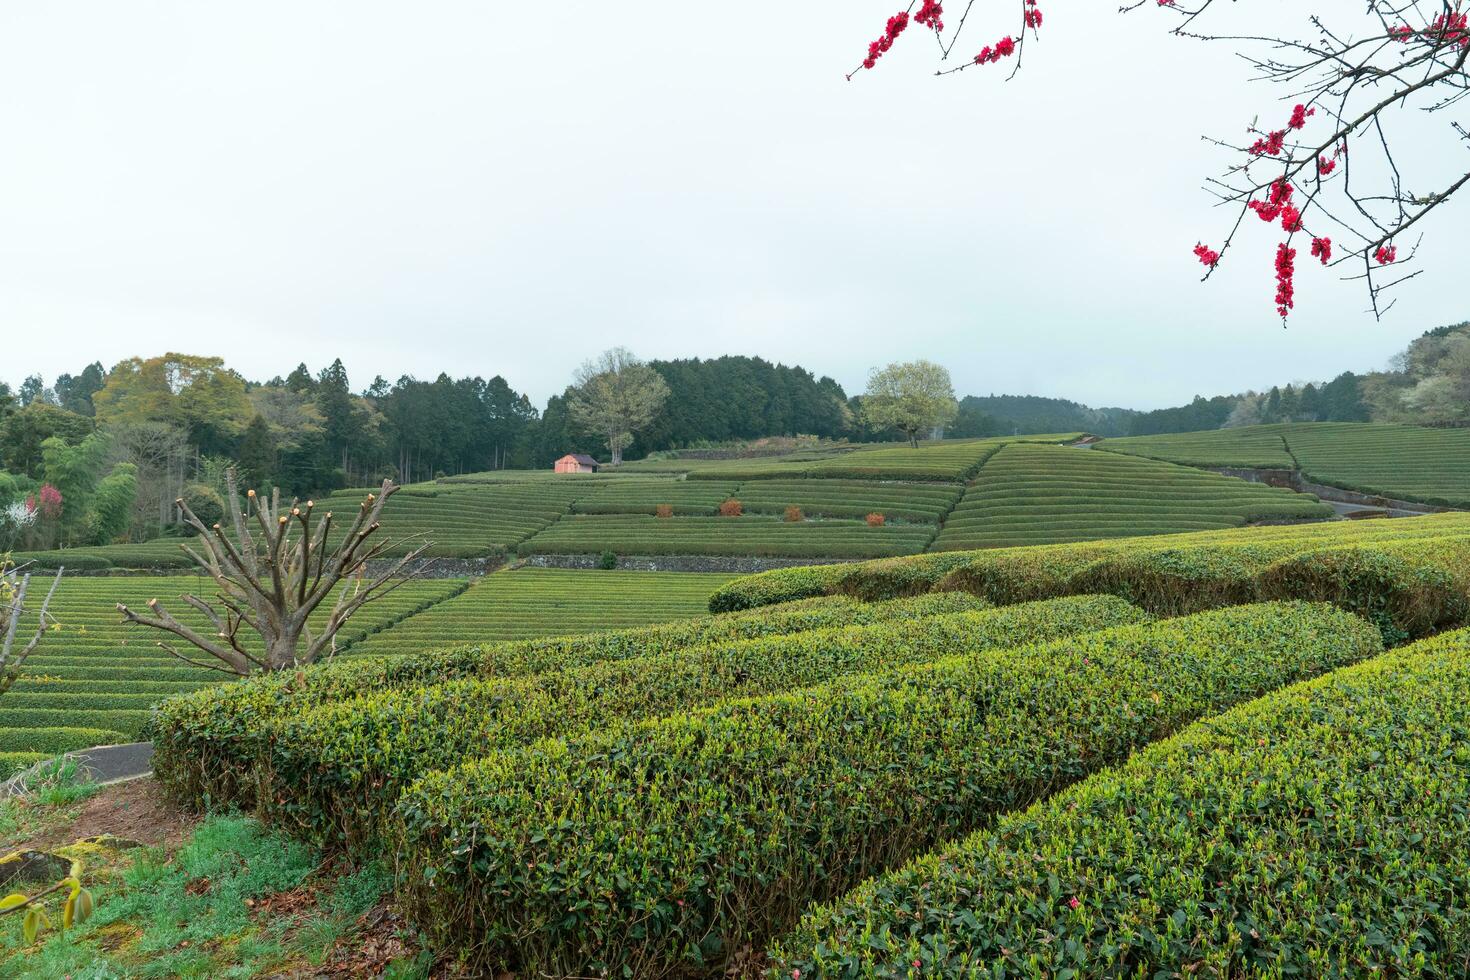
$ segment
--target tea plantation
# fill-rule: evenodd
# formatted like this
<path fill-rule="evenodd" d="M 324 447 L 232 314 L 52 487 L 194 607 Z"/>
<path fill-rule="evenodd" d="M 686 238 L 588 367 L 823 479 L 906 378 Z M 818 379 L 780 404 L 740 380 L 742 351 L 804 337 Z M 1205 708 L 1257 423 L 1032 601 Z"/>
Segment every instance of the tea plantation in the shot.
<path fill-rule="evenodd" d="M 475 975 L 724 976 L 760 950 L 772 976 L 819 976 L 1148 975 L 1208 962 L 1216 975 L 1245 975 L 1282 962 L 1304 975 L 1456 975 L 1467 951 L 1458 940 L 1470 923 L 1470 866 L 1462 858 L 1470 730 L 1461 716 L 1470 683 L 1470 513 L 1407 519 L 1254 527 L 1026 547 L 944 552 L 774 571 L 724 580 L 708 601 L 716 616 L 556 639 L 486 640 L 445 651 L 431 639 L 490 622 L 515 581 L 652 575 L 524 569 L 497 575 L 359 643 L 354 652 L 408 652 L 408 656 L 347 658 L 293 680 L 262 678 L 170 699 L 155 721 L 157 774 L 174 800 L 248 808 L 274 826 L 361 859 L 389 848 L 397 856 L 396 899 L 435 950 Z M 1239 920 L 1273 945 L 1240 944 Z M 1191 898 L 1202 886 L 1227 917 Z M 1403 894 L 1426 897 L 1405 919 Z"/>
<path fill-rule="evenodd" d="M 1211 976 L 1462 976 L 1469 951 L 1470 865 L 1464 858 L 1470 777 L 1470 513 L 1344 522 L 1315 498 L 1128 452 L 1008 439 L 765 460 L 720 460 L 573 477 L 480 473 L 404 490 L 403 519 L 456 545 L 448 507 L 477 522 L 471 552 L 763 555 L 866 559 L 745 574 L 512 567 L 476 578 L 416 581 L 364 610 L 330 664 L 224 684 L 157 651 L 148 634 L 118 627 L 111 603 L 178 593 L 198 578 L 67 578 L 54 633 L 0 708 L 10 765 L 78 744 L 131 738 L 147 722 L 158 783 L 178 805 L 248 810 L 275 828 L 333 850 L 346 867 L 392 852 L 395 906 L 437 955 L 467 975 L 691 977 Z M 1240 459 L 1268 460 L 1271 433 L 1253 433 L 1230 449 Z M 518 507 L 534 517 L 515 527 L 493 523 Z"/>
<path fill-rule="evenodd" d="M 1331 508 L 1306 495 L 1176 465 L 1060 446 L 1014 444 L 1004 447 L 987 462 L 948 519 L 933 548 L 939 550 L 1038 544 L 1224 528 L 1265 521 L 1323 520 L 1334 516 Z"/>
<path fill-rule="evenodd" d="M 703 614 L 711 591 L 733 578 L 728 574 L 583 571 L 529 568 L 500 571 L 474 581 L 468 588 L 436 606 L 352 645 L 351 656 L 404 654 L 462 644 L 588 632 L 664 622 Z"/>
<path fill-rule="evenodd" d="M 1183 434 L 1110 439 L 1099 444 L 1101 449 L 1198 466 L 1297 469 L 1309 481 L 1375 495 L 1454 507 L 1470 507 L 1470 429 L 1358 423 L 1291 423 Z"/>
<path fill-rule="evenodd" d="M 1081 433 L 929 442 L 911 446 L 823 446 L 776 456 L 728 459 L 673 458 L 639 461 L 593 474 L 506 471 L 466 474 L 406 487 L 390 501 L 386 512 L 398 554 L 429 541 L 429 556 L 496 560 L 519 555 L 671 555 L 846 559 L 1174 533 L 1264 523 L 1328 520 L 1334 512 L 1311 496 L 1207 473 L 1207 467 L 1297 470 L 1307 481 L 1442 506 L 1470 506 L 1470 435 L 1464 430 L 1350 423 L 1312 423 L 1247 427 L 1177 435 L 1106 439 L 1091 448 L 1073 446 Z M 189 569 L 178 539 L 20 555 L 41 567 Z M 350 517 L 367 490 L 343 490 L 316 503 Z"/>
<path fill-rule="evenodd" d="M 0 771 L 49 754 L 101 744 L 134 741 L 156 702 L 170 695 L 226 681 L 226 675 L 184 663 L 156 645 L 158 634 L 123 625 L 114 605 L 120 602 L 139 608 L 155 597 L 179 619 L 201 628 L 205 623 L 203 617 L 176 599 L 179 595 L 208 588 L 209 580 L 196 576 L 127 578 L 64 577 L 49 610 L 59 624 L 50 631 L 10 691 L 0 697 Z M 353 618 L 338 636 L 343 650 L 374 633 L 465 590 L 465 580 L 425 580 L 406 583 Z M 324 610 L 315 619 L 325 620 Z"/>

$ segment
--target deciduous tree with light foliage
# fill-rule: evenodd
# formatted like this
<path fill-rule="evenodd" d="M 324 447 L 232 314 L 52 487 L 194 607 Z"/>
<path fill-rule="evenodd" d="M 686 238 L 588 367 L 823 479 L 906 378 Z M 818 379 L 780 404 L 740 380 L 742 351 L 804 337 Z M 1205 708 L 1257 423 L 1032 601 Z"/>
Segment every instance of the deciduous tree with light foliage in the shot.
<path fill-rule="evenodd" d="M 668 385 L 660 375 L 625 348 L 616 347 L 583 364 L 575 376 L 575 386 L 570 392 L 568 412 L 575 423 L 603 438 L 610 451 L 612 465 L 621 464 L 623 451 L 632 441 L 634 433 L 645 427 L 657 417 L 669 395 Z"/>
<path fill-rule="evenodd" d="M 915 449 L 922 435 L 953 420 L 958 410 L 949 372 L 940 365 L 923 359 L 911 362 L 893 363 L 882 369 L 872 370 L 862 402 L 862 411 L 867 422 L 876 429 L 895 429 L 903 433 Z"/>

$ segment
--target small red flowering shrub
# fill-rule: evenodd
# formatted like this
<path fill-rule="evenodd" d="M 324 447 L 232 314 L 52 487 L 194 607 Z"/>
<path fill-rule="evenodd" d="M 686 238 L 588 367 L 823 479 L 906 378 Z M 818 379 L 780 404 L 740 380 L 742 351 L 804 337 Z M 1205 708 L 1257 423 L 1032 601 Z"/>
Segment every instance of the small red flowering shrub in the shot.
<path fill-rule="evenodd" d="M 866 515 L 865 520 L 868 526 L 873 527 L 883 527 L 886 521 L 884 514 L 875 512 Z"/>
<path fill-rule="evenodd" d="M 730 498 L 721 503 L 719 507 L 719 512 L 720 516 L 729 517 L 740 517 L 744 511 L 741 503 L 738 499 Z"/>
<path fill-rule="evenodd" d="M 784 520 L 789 523 L 797 523 L 804 520 L 804 515 L 802 509 L 796 506 L 787 506 L 784 512 Z"/>

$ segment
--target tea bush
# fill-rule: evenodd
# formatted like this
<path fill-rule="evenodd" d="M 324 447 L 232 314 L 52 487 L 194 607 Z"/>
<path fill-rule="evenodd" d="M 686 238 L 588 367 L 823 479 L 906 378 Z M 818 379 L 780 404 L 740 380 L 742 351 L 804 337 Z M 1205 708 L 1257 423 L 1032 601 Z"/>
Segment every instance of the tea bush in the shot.
<path fill-rule="evenodd" d="M 1470 631 L 1460 630 L 1268 695 L 1142 751 L 1119 770 L 1103 773 L 976 834 L 862 885 L 831 904 L 811 911 L 769 956 L 773 975 L 810 977 L 1005 976 L 1462 976 L 1470 959 L 1470 820 L 1464 806 L 1470 792 Z"/>
<path fill-rule="evenodd" d="M 1049 644 L 957 657 L 779 695 L 731 702 L 705 710 L 505 752 L 424 776 L 400 798 L 398 840 L 406 906 L 435 941 L 461 951 L 478 968 L 535 974 L 656 976 L 719 972 L 728 956 L 790 928 L 808 901 L 833 898 L 873 874 L 1126 757 L 1129 752 L 1193 721 L 1281 686 L 1372 655 L 1382 647 L 1376 629 L 1332 606 L 1292 603 L 1239 607 L 1162 623 L 1120 627 Z"/>
<path fill-rule="evenodd" d="M 414 777 L 496 749 L 514 748 L 550 736 L 570 736 L 619 721 L 664 715 L 723 700 L 801 688 L 847 675 L 885 672 L 911 663 L 1064 637 L 1146 619 L 1141 611 L 1113 597 L 1083 597 L 855 627 L 839 627 L 681 650 L 512 679 L 467 680 L 372 694 L 288 716 L 271 732 L 259 797 L 271 819 L 312 838 L 370 844 L 398 791 Z"/>
<path fill-rule="evenodd" d="M 927 595 L 903 602 L 863 604 L 843 598 L 810 600 L 728 616 L 699 618 L 647 627 L 520 641 L 461 646 L 451 651 L 333 663 L 285 677 L 264 677 L 171 700 L 160 706 L 152 726 L 155 774 L 173 798 L 194 806 L 227 802 L 249 807 L 254 799 L 253 767 L 266 747 L 275 722 L 282 715 L 391 688 L 471 678 L 507 678 L 671 652 L 702 645 L 777 636 L 843 625 L 852 626 L 946 614 L 985 607 L 986 603 L 968 595 Z M 431 627 L 425 636 L 465 635 L 464 625 Z M 652 573 L 617 573 L 645 576 L 655 588 L 660 577 Z M 466 597 L 493 584 L 487 579 Z M 493 597 L 484 605 L 496 608 Z M 586 577 L 588 573 L 558 573 Z"/>

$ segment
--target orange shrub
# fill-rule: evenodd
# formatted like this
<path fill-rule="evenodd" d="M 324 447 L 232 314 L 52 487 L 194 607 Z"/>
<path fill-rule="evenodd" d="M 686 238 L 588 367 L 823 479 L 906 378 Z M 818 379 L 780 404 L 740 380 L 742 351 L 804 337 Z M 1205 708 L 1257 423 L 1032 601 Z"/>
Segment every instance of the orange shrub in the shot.
<path fill-rule="evenodd" d="M 785 521 L 791 523 L 800 522 L 804 520 L 804 514 L 800 507 L 794 506 L 789 506 L 785 508 Z"/>
<path fill-rule="evenodd" d="M 655 510 L 655 516 L 659 518 L 671 518 L 673 515 L 673 507 L 669 504 L 657 504 Z"/>
<path fill-rule="evenodd" d="M 885 525 L 885 516 L 881 513 L 874 512 L 867 514 L 865 519 L 868 526 L 873 527 L 880 527 Z"/>
<path fill-rule="evenodd" d="M 737 517 L 742 515 L 743 509 L 739 500 L 731 498 L 720 504 L 719 509 L 720 516 L 731 517 Z"/>

